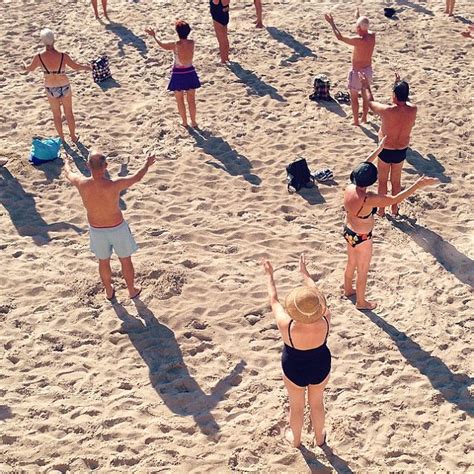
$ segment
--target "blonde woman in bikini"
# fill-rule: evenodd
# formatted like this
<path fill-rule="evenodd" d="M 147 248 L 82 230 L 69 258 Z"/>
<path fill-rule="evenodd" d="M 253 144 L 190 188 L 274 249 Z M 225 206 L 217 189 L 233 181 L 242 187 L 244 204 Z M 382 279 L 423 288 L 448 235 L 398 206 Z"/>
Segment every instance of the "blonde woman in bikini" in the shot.
<path fill-rule="evenodd" d="M 75 129 L 75 121 L 72 106 L 72 93 L 70 84 L 65 72 L 67 66 L 76 71 L 91 71 L 91 65 L 82 65 L 73 61 L 68 54 L 57 51 L 54 46 L 54 33 L 48 29 L 43 29 L 40 34 L 40 38 L 46 49 L 42 53 L 35 55 L 30 65 L 24 64 L 24 72 L 31 72 L 40 67 L 44 72 L 46 94 L 53 113 L 54 123 L 58 134 L 61 139 L 65 141 L 63 132 L 61 106 L 63 107 L 71 138 L 74 143 L 78 140 Z"/>

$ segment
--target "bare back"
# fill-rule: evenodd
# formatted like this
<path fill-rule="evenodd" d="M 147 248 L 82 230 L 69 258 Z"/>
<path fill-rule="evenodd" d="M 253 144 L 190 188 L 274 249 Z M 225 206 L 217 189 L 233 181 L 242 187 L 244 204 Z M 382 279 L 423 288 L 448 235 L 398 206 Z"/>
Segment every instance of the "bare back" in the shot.
<path fill-rule="evenodd" d="M 54 50 L 46 50 L 37 56 L 39 61 L 39 65 L 44 73 L 45 83 L 45 87 L 51 87 L 64 86 L 69 84 L 69 81 L 65 73 L 66 65 L 66 54 L 65 54 L 53 49 Z"/>
<path fill-rule="evenodd" d="M 194 41 L 192 40 L 182 39 L 175 43 L 175 58 L 179 60 L 175 62 L 178 67 L 187 67 L 192 66 L 193 62 L 194 48 Z"/>
<path fill-rule="evenodd" d="M 352 184 L 347 186 L 344 192 L 344 207 L 346 211 L 346 223 L 349 228 L 358 233 L 367 234 L 374 229 L 374 218 L 371 213 L 372 209 L 371 205 L 366 204 L 367 192 L 359 188 Z"/>
<path fill-rule="evenodd" d="M 410 142 L 410 137 L 412 129 L 415 123 L 417 112 L 417 107 L 407 102 L 408 103 L 394 105 L 386 109 L 380 113 L 382 121 L 379 133 L 379 137 L 387 136 L 384 146 L 384 148 L 390 150 L 403 149 L 408 147 Z"/>
<path fill-rule="evenodd" d="M 328 331 L 328 324 L 330 327 L 330 314 L 327 310 L 325 316 L 327 322 L 322 318 L 311 324 L 306 324 L 295 321 L 294 320 L 291 326 L 291 336 L 294 346 L 300 350 L 309 350 L 320 346 L 325 342 Z M 284 321 L 278 322 L 278 325 L 282 339 L 285 344 L 290 346 L 292 345 L 289 338 L 288 330 L 291 320 L 290 316 L 285 311 L 286 317 Z"/>
<path fill-rule="evenodd" d="M 375 33 L 368 32 L 364 37 L 357 38 L 355 41 L 354 46 L 352 57 L 352 65 L 354 70 L 360 70 L 365 68 L 371 66 L 372 62 L 372 57 L 375 46 Z"/>
<path fill-rule="evenodd" d="M 87 212 L 87 216 L 89 224 L 94 227 L 112 227 L 122 223 L 123 216 L 119 206 L 120 194 L 121 188 L 114 181 L 104 178 L 92 179 L 94 178 L 88 178 L 80 181 L 77 185 L 78 189 Z"/>

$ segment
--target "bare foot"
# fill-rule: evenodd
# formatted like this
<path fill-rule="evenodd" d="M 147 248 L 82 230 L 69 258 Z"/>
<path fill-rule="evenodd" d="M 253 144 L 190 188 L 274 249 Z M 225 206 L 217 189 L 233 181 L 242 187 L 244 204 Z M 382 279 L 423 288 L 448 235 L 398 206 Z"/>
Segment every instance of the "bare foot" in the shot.
<path fill-rule="evenodd" d="M 327 434 L 325 430 L 324 431 L 323 429 L 321 438 L 319 440 L 320 441 L 319 443 L 317 438 L 316 436 L 315 438 L 315 442 L 316 446 L 321 447 L 323 447 L 326 443 L 326 436 Z"/>
<path fill-rule="evenodd" d="M 367 116 L 362 115 L 361 120 L 362 123 L 367 123 L 368 121 Z"/>
<path fill-rule="evenodd" d="M 254 27 L 259 28 L 263 28 L 264 26 L 262 22 L 256 22 L 256 26 Z"/>
<path fill-rule="evenodd" d="M 73 143 L 77 143 L 79 140 L 80 136 L 78 135 L 71 135 L 71 140 L 72 138 Z"/>
<path fill-rule="evenodd" d="M 188 126 L 187 122 L 182 122 L 181 125 L 182 127 L 187 128 L 188 128 Z"/>
<path fill-rule="evenodd" d="M 364 300 L 362 303 L 356 303 L 356 308 L 359 310 L 372 310 L 376 308 L 377 307 L 377 303 Z"/>
<path fill-rule="evenodd" d="M 192 122 L 191 127 L 193 128 L 197 128 L 198 126 L 196 122 Z"/>
<path fill-rule="evenodd" d="M 138 297 L 141 294 L 142 288 L 134 288 L 134 289 L 131 293 L 129 290 L 129 295 L 130 299 L 134 299 Z"/>
<path fill-rule="evenodd" d="M 115 289 L 112 285 L 110 288 L 105 290 L 106 299 L 109 301 L 111 301 L 115 299 Z"/>
<path fill-rule="evenodd" d="M 353 288 L 349 289 L 351 290 L 345 290 L 344 288 L 344 293 L 343 291 L 344 296 L 349 298 L 350 297 L 356 294 L 356 290 Z"/>
<path fill-rule="evenodd" d="M 398 205 L 392 205 L 391 209 L 392 213 L 394 216 L 398 216 L 399 214 L 399 210 Z"/>
<path fill-rule="evenodd" d="M 377 211 L 377 215 L 380 217 L 384 217 L 385 216 L 385 212 L 384 208 L 379 208 L 378 213 Z"/>
<path fill-rule="evenodd" d="M 358 120 L 354 120 L 352 124 L 352 125 L 357 126 L 359 126 L 359 121 Z"/>
<path fill-rule="evenodd" d="M 296 448 L 297 448 L 300 446 L 301 442 L 295 443 L 295 441 L 293 435 L 293 434 L 290 428 L 286 428 L 285 431 L 284 435 L 287 442 L 292 446 Z"/>

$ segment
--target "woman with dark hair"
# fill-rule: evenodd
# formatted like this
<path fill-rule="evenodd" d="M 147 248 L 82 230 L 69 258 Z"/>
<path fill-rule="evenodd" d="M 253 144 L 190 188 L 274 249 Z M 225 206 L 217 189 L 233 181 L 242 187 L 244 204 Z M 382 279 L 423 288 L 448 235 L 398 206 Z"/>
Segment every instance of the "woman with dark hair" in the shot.
<path fill-rule="evenodd" d="M 368 272 L 372 255 L 372 232 L 374 225 L 374 215 L 379 207 L 397 204 L 413 194 L 419 189 L 437 183 L 438 179 L 421 176 L 413 185 L 393 196 L 374 193 L 366 189 L 377 182 L 378 175 L 377 168 L 373 163 L 382 149 L 386 138 L 385 135 L 381 140 L 376 150 L 370 154 L 366 161 L 358 165 L 352 172 L 350 176 L 351 183 L 344 191 L 344 207 L 346 211 L 346 222 L 343 234 L 347 244 L 348 259 L 344 276 L 344 294 L 348 297 L 356 294 L 356 308 L 362 310 L 373 310 L 378 304 L 366 300 L 365 296 Z M 356 288 L 353 287 L 353 279 L 356 272 Z"/>
<path fill-rule="evenodd" d="M 29 66 L 24 63 L 24 72 L 31 72 L 40 67 L 44 72 L 45 90 L 53 115 L 55 127 L 60 138 L 65 141 L 63 132 L 61 106 L 63 107 L 64 112 L 72 141 L 76 142 L 78 138 L 75 131 L 75 121 L 72 106 L 72 95 L 71 86 L 65 70 L 67 66 L 76 71 L 91 71 L 91 65 L 82 65 L 73 61 L 67 53 L 60 52 L 54 48 L 54 43 L 55 39 L 53 31 L 49 29 L 43 29 L 40 33 L 40 40 L 46 48 L 42 53 L 35 55 Z"/>
<path fill-rule="evenodd" d="M 286 298 L 284 307 L 279 301 L 273 275 L 273 269 L 271 264 L 267 259 L 262 259 L 262 265 L 267 278 L 267 286 L 271 307 L 282 339 L 284 343 L 281 360 L 284 382 L 289 398 L 289 421 L 290 429 L 285 432 L 286 439 L 295 447 L 299 447 L 301 443 L 301 435 L 304 419 L 306 391 L 315 438 L 315 444 L 321 448 L 326 442 L 325 421 L 324 390 L 328 382 L 331 369 L 331 354 L 327 345 L 327 338 L 330 330 L 331 318 L 324 296 L 317 287 L 307 270 L 304 255 L 300 255 L 299 269 L 303 279 L 303 285 L 292 290 Z"/>
<path fill-rule="evenodd" d="M 229 22 L 229 8 L 230 0 L 210 0 L 210 11 L 213 22 L 214 28 L 218 42 L 220 51 L 221 63 L 226 64 L 229 60 L 229 52 L 230 48 L 229 43 L 227 26 Z"/>
<path fill-rule="evenodd" d="M 196 118 L 196 113 L 195 90 L 201 86 L 200 82 L 193 64 L 194 47 L 195 43 L 187 38 L 191 31 L 189 24 L 182 20 L 178 20 L 174 25 L 180 41 L 169 43 L 163 43 L 156 38 L 156 34 L 154 30 L 149 28 L 144 31 L 154 38 L 158 45 L 163 49 L 173 51 L 174 57 L 174 63 L 168 88 L 168 90 L 174 92 L 179 113 L 184 127 L 188 127 L 184 96 L 186 96 L 192 127 L 197 127 Z"/>

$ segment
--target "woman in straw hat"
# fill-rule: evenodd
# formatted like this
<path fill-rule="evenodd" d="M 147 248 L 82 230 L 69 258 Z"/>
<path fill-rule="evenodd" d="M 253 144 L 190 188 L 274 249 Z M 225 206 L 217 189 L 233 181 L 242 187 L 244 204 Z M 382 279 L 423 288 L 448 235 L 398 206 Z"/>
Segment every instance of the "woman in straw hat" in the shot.
<path fill-rule="evenodd" d="M 308 391 L 308 401 L 316 444 L 321 447 L 325 444 L 326 434 L 324 430 L 325 416 L 323 395 L 324 389 L 328 381 L 331 368 L 331 354 L 326 344 L 328 334 L 330 326 L 330 315 L 324 295 L 319 291 L 307 270 L 304 254 L 300 256 L 299 269 L 303 277 L 304 285 L 291 291 L 285 301 L 285 307 L 279 301 L 273 277 L 273 269 L 271 263 L 265 259 L 261 261 L 267 277 L 268 292 L 270 297 L 270 304 L 284 343 L 282 355 L 282 366 L 284 383 L 289 395 L 289 421 L 291 432 L 287 430 L 286 435 L 287 440 L 295 447 L 300 447 L 304 415 L 306 387 Z"/>
<path fill-rule="evenodd" d="M 413 194 L 419 189 L 437 183 L 438 179 L 421 176 L 411 187 L 393 196 L 379 194 L 366 190 L 376 182 L 378 176 L 377 167 L 372 163 L 383 148 L 386 137 L 383 137 L 375 151 L 370 154 L 366 161 L 358 165 L 352 172 L 350 176 L 351 185 L 346 188 L 344 194 L 344 207 L 346 211 L 346 222 L 344 228 L 343 235 L 347 243 L 348 260 L 346 265 L 344 277 L 344 294 L 348 297 L 356 295 L 356 308 L 360 310 L 373 310 L 378 304 L 366 300 L 365 295 L 368 272 L 372 255 L 372 232 L 374 225 L 374 215 L 377 211 L 377 208 L 397 204 Z M 353 280 L 356 272 L 356 288 L 353 287 Z"/>

